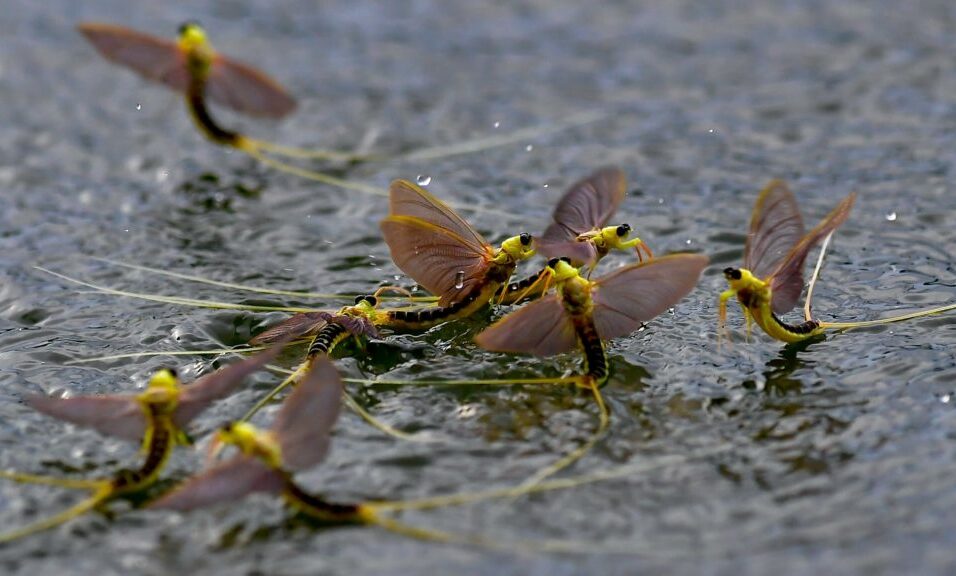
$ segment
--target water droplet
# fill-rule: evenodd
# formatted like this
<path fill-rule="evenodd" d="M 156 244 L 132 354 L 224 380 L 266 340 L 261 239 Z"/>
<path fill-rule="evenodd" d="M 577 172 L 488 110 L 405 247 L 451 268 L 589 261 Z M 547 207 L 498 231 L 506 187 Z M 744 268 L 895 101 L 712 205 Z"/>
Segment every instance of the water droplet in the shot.
<path fill-rule="evenodd" d="M 142 105 L 138 103 L 137 105 L 136 103 L 136 110 L 139 111 L 142 109 Z"/>
<path fill-rule="evenodd" d="M 528 144 L 525 148 L 525 149 L 527 152 L 531 152 L 533 149 L 534 148 L 532 144 Z"/>
<path fill-rule="evenodd" d="M 495 121 L 493 125 L 494 128 L 499 128 L 500 126 L 500 121 Z"/>
<path fill-rule="evenodd" d="M 548 187 L 549 189 L 549 183 L 548 185 L 547 183 L 543 185 L 543 188 L 547 189 Z"/>
<path fill-rule="evenodd" d="M 169 175 L 169 171 L 161 168 L 157 170 L 156 175 L 156 180 L 160 183 L 164 182 L 168 179 Z"/>
<path fill-rule="evenodd" d="M 401 276 L 399 275 L 395 275 L 393 276 L 394 280 L 399 281 L 401 278 Z"/>
<path fill-rule="evenodd" d="M 674 307 L 670 307 L 669 309 L 668 307 L 668 312 L 671 314 L 675 314 L 676 310 Z"/>
<path fill-rule="evenodd" d="M 431 177 L 427 175 L 421 175 L 421 174 L 417 176 L 416 181 L 418 185 L 423 186 L 427 186 L 429 185 L 431 181 Z"/>
<path fill-rule="evenodd" d="M 951 395 L 949 394 L 945 394 L 939 399 L 944 403 L 949 403 L 951 399 Z"/>
<path fill-rule="evenodd" d="M 664 203 L 664 199 L 662 198 L 658 198 L 658 204 L 662 204 L 661 205 Z"/>
<path fill-rule="evenodd" d="M 685 242 L 686 245 L 691 245 L 692 243 L 692 239 L 687 239 Z"/>
<path fill-rule="evenodd" d="M 892 222 L 897 220 L 897 214 L 894 210 L 893 212 L 888 213 L 885 215 L 885 219 Z"/>
<path fill-rule="evenodd" d="M 709 128 L 711 129 L 708 129 L 708 133 L 713 134 L 717 131 L 713 128 Z"/>
<path fill-rule="evenodd" d="M 455 289 L 463 289 L 464 277 L 465 274 L 463 270 L 459 270 L 456 274 L 456 278 Z"/>

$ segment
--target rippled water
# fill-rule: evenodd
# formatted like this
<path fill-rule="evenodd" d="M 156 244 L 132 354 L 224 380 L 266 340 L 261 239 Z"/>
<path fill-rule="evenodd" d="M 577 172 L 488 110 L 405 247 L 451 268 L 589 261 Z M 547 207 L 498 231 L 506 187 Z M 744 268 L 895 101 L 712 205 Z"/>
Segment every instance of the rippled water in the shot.
<path fill-rule="evenodd" d="M 280 142 L 340 148 L 413 149 L 550 122 L 583 110 L 605 110 L 608 120 L 474 155 L 424 162 L 366 164 L 343 171 L 346 177 L 384 187 L 393 177 L 430 178 L 429 189 L 443 197 L 510 211 L 513 221 L 487 214 L 468 216 L 493 241 L 520 231 L 540 232 L 564 187 L 600 164 L 619 164 L 631 179 L 623 213 L 655 251 L 702 250 L 714 261 L 697 290 L 671 313 L 610 346 L 613 374 L 605 393 L 613 414 L 610 433 L 574 473 L 637 462 L 650 468 L 625 479 L 510 501 L 403 515 L 416 524 L 484 533 L 498 540 L 557 538 L 596 543 L 595 554 L 508 553 L 417 542 L 373 528 L 317 528 L 265 498 L 181 517 L 135 511 L 110 519 L 98 514 L 0 549 L 4 573 L 393 574 L 752 573 L 952 573 L 956 565 L 956 383 L 956 315 L 836 335 L 806 346 L 783 347 L 763 336 L 716 348 L 716 296 L 725 287 L 719 269 L 739 261 L 750 208 L 759 188 L 772 176 L 788 179 L 812 223 L 852 189 L 861 195 L 832 249 L 814 308 L 823 319 L 853 320 L 955 299 L 956 200 L 952 183 L 956 145 L 956 14 L 950 2 L 752 2 L 670 3 L 478 2 L 196 2 L 181 4 L 4 0 L 0 22 L 0 467 L 38 472 L 102 474 L 135 460 L 135 448 L 34 414 L 19 402 L 24 393 L 134 391 L 159 366 L 177 364 L 192 378 L 212 363 L 197 357 L 161 357 L 68 366 L 69 360 L 117 352 L 234 346 L 282 315 L 192 309 L 85 292 L 32 268 L 37 264 L 125 289 L 251 303 L 285 301 L 124 270 L 87 258 L 92 255 L 271 288 L 366 292 L 398 275 L 377 232 L 385 202 L 280 175 L 200 139 L 177 98 L 101 61 L 71 28 L 79 20 L 109 20 L 168 35 L 185 19 L 200 19 L 220 49 L 267 68 L 302 98 L 299 112 L 280 126 L 222 117 Z M 585 438 L 596 420 L 592 403 L 566 389 L 380 388 L 360 391 L 368 408 L 389 425 L 437 438 L 433 444 L 400 443 L 382 435 L 348 412 L 338 424 L 331 460 L 302 481 L 336 499 L 403 498 L 516 483 Z M 371 344 L 366 357 L 339 362 L 346 374 L 437 378 L 561 372 L 574 366 L 574 357 L 542 361 L 485 354 L 469 342 L 488 317 Z M 65 506 L 77 496 L 59 490 L 0 483 L 0 526 L 12 527 Z M 261 374 L 252 385 L 209 411 L 198 423 L 202 432 L 241 413 L 276 380 Z M 173 460 L 171 476 L 187 475 L 199 458 L 184 451 Z M 633 557 L 600 552 L 600 547 L 630 547 Z M 730 327 L 743 331 L 736 309 Z"/>

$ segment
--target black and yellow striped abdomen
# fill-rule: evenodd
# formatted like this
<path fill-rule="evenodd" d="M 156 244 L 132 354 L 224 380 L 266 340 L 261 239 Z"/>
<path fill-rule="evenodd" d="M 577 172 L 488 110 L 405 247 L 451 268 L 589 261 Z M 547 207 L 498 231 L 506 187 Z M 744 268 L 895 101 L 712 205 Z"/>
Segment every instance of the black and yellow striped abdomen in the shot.
<path fill-rule="evenodd" d="M 317 333 L 311 344 L 307 354 L 308 358 L 321 355 L 327 355 L 333 351 L 335 347 L 348 337 L 349 333 L 345 327 L 335 322 L 329 322 Z"/>
<path fill-rule="evenodd" d="M 141 467 L 135 470 L 122 470 L 118 472 L 112 481 L 113 493 L 126 492 L 133 492 L 144 489 L 155 482 L 170 456 L 175 445 L 174 426 L 168 416 L 159 416 L 151 415 L 149 425 L 151 426 L 150 443 L 147 449 L 147 456 Z"/>
<path fill-rule="evenodd" d="M 289 478 L 283 491 L 283 497 L 289 505 L 317 519 L 330 522 L 352 522 L 359 521 L 359 507 L 356 505 L 331 503 L 317 496 L 310 494 L 303 490 Z"/>

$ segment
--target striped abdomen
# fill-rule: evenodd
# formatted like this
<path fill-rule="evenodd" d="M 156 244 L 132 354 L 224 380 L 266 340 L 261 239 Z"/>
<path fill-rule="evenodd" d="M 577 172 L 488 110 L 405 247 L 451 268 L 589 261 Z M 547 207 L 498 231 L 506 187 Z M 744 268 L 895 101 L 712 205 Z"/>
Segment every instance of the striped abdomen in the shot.
<path fill-rule="evenodd" d="M 386 319 L 384 324 L 394 329 L 415 330 L 426 329 L 446 321 L 469 316 L 484 306 L 494 294 L 500 285 L 499 283 L 488 282 L 472 291 L 459 301 L 447 306 L 438 306 L 415 310 L 398 310 L 386 311 L 384 315 Z"/>
<path fill-rule="evenodd" d="M 222 144 L 234 146 L 238 144 L 240 137 L 238 133 L 221 127 L 214 119 L 206 106 L 204 96 L 204 80 L 193 80 L 187 90 L 186 100 L 193 117 L 200 129 L 213 141 Z"/>
<path fill-rule="evenodd" d="M 300 488 L 290 479 L 286 483 L 283 495 L 287 502 L 294 507 L 309 515 L 324 521 L 343 522 L 357 521 L 359 508 L 357 505 L 329 503 L 320 497 L 308 493 Z"/>
<path fill-rule="evenodd" d="M 168 417 L 157 417 L 151 414 L 149 424 L 152 428 L 146 459 L 138 470 L 120 470 L 113 479 L 113 487 L 115 492 L 138 491 L 153 483 L 156 479 L 169 457 L 174 447 L 174 442 L 172 424 Z"/>
<path fill-rule="evenodd" d="M 312 342 L 306 356 L 311 357 L 321 355 L 328 355 L 335 347 L 349 336 L 349 333 L 345 327 L 335 322 L 329 322 L 318 332 Z"/>
<path fill-rule="evenodd" d="M 589 317 L 575 317 L 574 323 L 579 342 L 584 352 L 585 362 L 584 366 L 586 375 L 594 379 L 595 385 L 601 385 L 607 380 L 609 373 L 609 365 L 603 343 L 595 328 L 593 323 Z"/>

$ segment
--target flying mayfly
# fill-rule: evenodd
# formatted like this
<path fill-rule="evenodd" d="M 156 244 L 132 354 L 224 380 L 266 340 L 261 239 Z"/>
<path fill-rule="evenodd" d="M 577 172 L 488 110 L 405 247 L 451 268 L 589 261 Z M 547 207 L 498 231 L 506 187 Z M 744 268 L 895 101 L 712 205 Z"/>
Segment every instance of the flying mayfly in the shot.
<path fill-rule="evenodd" d="M 174 371 L 167 369 L 161 370 L 152 377 L 145 391 L 137 395 L 80 396 L 71 398 L 54 398 L 43 396 L 29 396 L 25 401 L 34 409 L 67 422 L 92 428 L 103 434 L 141 443 L 144 461 L 136 470 L 121 470 L 109 479 L 77 480 L 4 472 L 0 476 L 16 481 L 91 490 L 92 496 L 61 513 L 22 528 L 0 535 L 0 542 L 5 542 L 62 524 L 99 506 L 113 497 L 140 491 L 156 482 L 175 446 L 192 444 L 184 428 L 213 402 L 228 395 L 248 376 L 274 359 L 282 348 L 281 344 L 267 351 L 207 375 L 186 386 L 181 384 Z"/>
<path fill-rule="evenodd" d="M 281 160 L 276 157 L 346 161 L 387 160 L 388 156 L 361 155 L 348 152 L 306 149 L 260 140 L 222 126 L 213 116 L 207 105 L 208 100 L 254 117 L 282 118 L 296 109 L 296 101 L 281 85 L 261 71 L 216 52 L 213 48 L 204 29 L 195 22 L 187 22 L 180 26 L 177 40 L 173 41 L 117 25 L 88 22 L 79 24 L 78 29 L 101 55 L 112 62 L 131 69 L 143 77 L 184 94 L 189 111 L 200 131 L 213 142 L 234 148 L 271 167 L 293 175 L 333 186 L 383 197 L 384 192 L 376 186 L 347 180 L 322 172 L 307 169 Z M 422 161 L 475 152 L 531 139 L 547 133 L 598 120 L 604 114 L 584 113 L 552 125 L 438 147 L 421 149 L 400 156 L 404 159 Z M 495 212 L 481 207 L 460 206 L 474 211 Z"/>
<path fill-rule="evenodd" d="M 858 322 L 826 322 L 811 318 L 809 302 L 805 309 L 805 321 L 798 324 L 790 324 L 778 317 L 796 307 L 803 290 L 803 268 L 809 251 L 833 233 L 848 217 L 856 196 L 853 192 L 843 200 L 815 227 L 806 234 L 796 199 L 783 181 L 773 180 L 761 192 L 755 204 L 745 249 L 743 268 L 726 268 L 723 273 L 730 286 L 719 298 L 719 318 L 721 329 L 725 323 L 727 301 L 735 296 L 743 309 L 749 334 L 752 321 L 773 338 L 788 343 L 799 342 L 821 334 L 828 329 L 843 330 L 895 322 L 943 312 L 956 308 L 956 304 L 883 319 Z"/>

